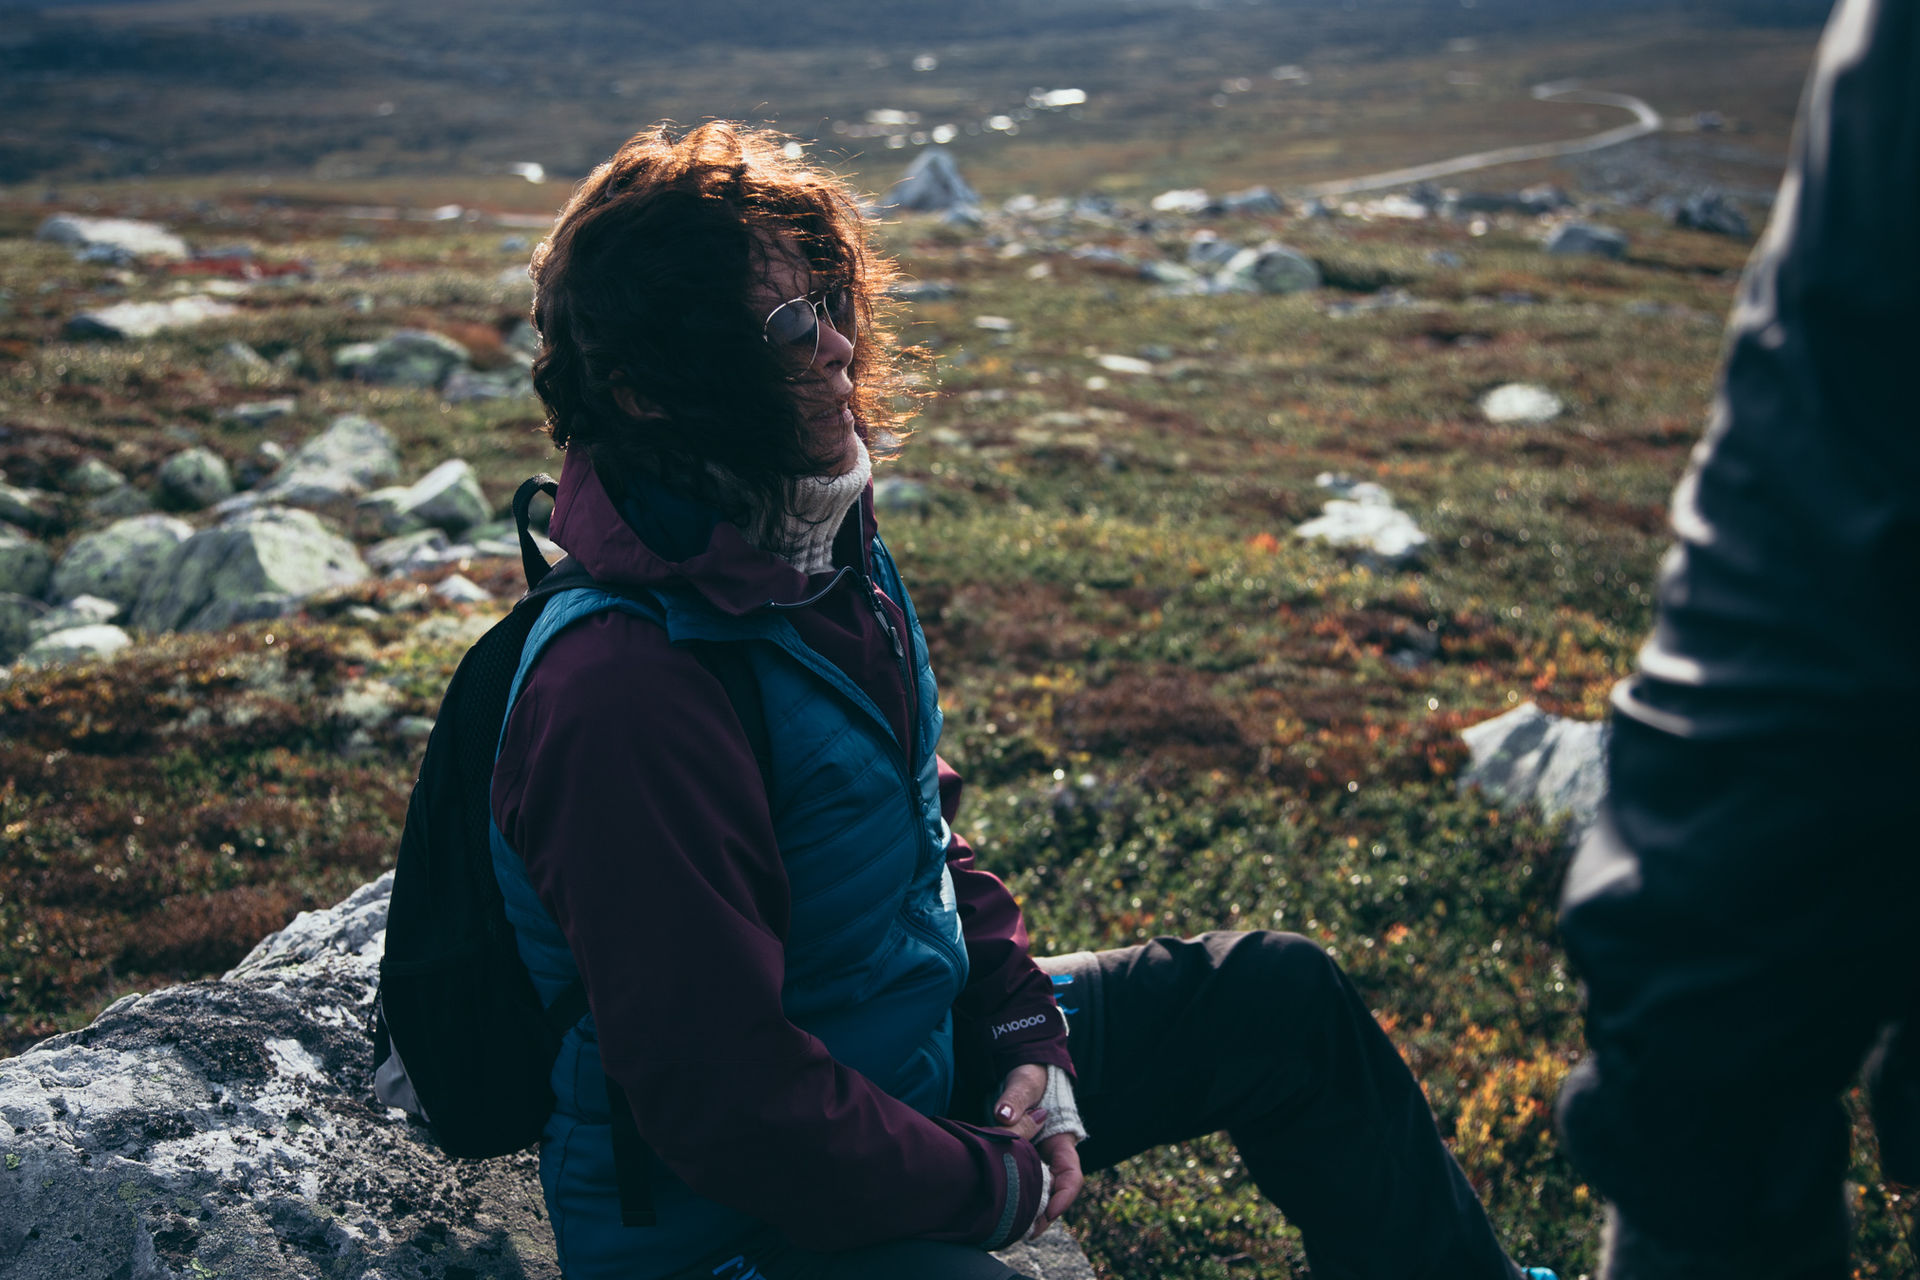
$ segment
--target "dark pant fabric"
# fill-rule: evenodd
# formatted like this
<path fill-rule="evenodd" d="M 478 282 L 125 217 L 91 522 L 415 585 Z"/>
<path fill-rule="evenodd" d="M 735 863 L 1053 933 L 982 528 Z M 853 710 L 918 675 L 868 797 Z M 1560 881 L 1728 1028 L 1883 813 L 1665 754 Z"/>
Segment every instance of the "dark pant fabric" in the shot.
<path fill-rule="evenodd" d="M 1315 1280 L 1510 1280 L 1515 1274 L 1472 1189 L 1445 1146 L 1419 1085 L 1346 976 L 1321 948 L 1296 934 L 1217 932 L 1186 940 L 1161 938 L 1140 946 L 1040 961 L 1055 976 L 1057 999 L 1068 1014 L 1079 1104 L 1089 1136 L 1079 1149 L 1085 1169 L 1102 1169 L 1153 1147 L 1221 1131 L 1228 1132 L 1258 1187 L 1302 1233 Z"/>
<path fill-rule="evenodd" d="M 1574 1072 L 1559 1101 L 1559 1119 L 1569 1157 L 1614 1206 L 1607 1280 L 1840 1280 L 1849 1274 L 1843 1182 L 1849 1151 L 1849 1121 L 1841 1099 L 1877 1044 L 1872 1100 L 1886 1166 L 1898 1175 L 1920 1158 L 1912 1029 L 1920 1029 L 1920 975 L 1912 964 L 1913 904 L 1920 899 L 1910 794 L 1917 757 L 1912 744 L 1862 732 L 1733 743 L 1686 741 L 1617 716 L 1610 758 L 1609 801 L 1569 872 L 1561 933 L 1587 987 L 1589 1058 Z"/>
<path fill-rule="evenodd" d="M 1291 934 L 1224 932 L 1042 960 L 1068 1017 L 1077 1099 L 1089 1136 L 1080 1148 L 1083 1168 L 1099 1170 L 1149 1149 L 1225 1130 L 1259 1187 L 1303 1234 L 1315 1280 L 1514 1280 L 1517 1271 L 1501 1249 L 1472 1189 L 1445 1147 L 1418 1084 L 1337 964 L 1312 942 Z M 808 1254 L 770 1241 L 765 1248 L 716 1259 L 686 1273 L 686 1280 L 1023 1280 L 985 1252 L 912 1241 L 835 1255 Z M 978 1121 L 1001 1082 L 962 1074 L 954 1094 L 955 1117 Z"/>

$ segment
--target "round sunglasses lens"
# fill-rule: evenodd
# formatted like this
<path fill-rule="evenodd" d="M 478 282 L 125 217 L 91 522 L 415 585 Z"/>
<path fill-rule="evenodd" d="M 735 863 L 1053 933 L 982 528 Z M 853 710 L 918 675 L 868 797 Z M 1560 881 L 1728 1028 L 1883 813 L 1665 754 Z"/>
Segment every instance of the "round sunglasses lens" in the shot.
<path fill-rule="evenodd" d="M 831 290 L 826 294 L 825 302 L 828 318 L 834 329 L 850 341 L 854 339 L 857 320 L 854 304 L 854 296 L 851 289 L 842 287 Z"/>
<path fill-rule="evenodd" d="M 817 325 L 813 307 L 803 299 L 785 303 L 770 314 L 765 324 L 765 333 L 768 341 L 778 348 L 803 350 L 810 354 L 817 337 Z"/>

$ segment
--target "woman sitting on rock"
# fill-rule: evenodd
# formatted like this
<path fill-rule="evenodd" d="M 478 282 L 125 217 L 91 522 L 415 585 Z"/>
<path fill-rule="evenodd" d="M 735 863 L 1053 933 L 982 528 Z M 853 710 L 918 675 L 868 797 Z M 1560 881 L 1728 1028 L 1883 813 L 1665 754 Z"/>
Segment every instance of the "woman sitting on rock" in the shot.
<path fill-rule="evenodd" d="M 523 956 L 546 1000 L 582 981 L 590 1010 L 564 1038 L 540 1166 L 564 1272 L 573 1279 L 1014 1276 L 989 1253 L 1044 1228 L 1073 1204 L 1083 1173 L 1171 1141 L 1227 1130 L 1260 1187 L 1303 1232 L 1316 1276 L 1510 1280 L 1516 1276 L 1398 1054 L 1337 966 L 1311 941 L 1278 933 L 1219 933 L 1035 962 L 1013 897 L 952 830 L 962 780 L 937 756 L 942 714 L 919 622 L 873 517 L 870 452 L 891 443 L 892 348 L 874 307 L 890 276 L 844 186 L 784 155 L 779 138 L 713 123 L 683 135 L 638 135 L 584 182 L 535 256 L 538 388 L 565 462 L 550 533 L 596 579 L 629 595 L 575 589 L 550 601 L 525 650 L 493 777 L 496 865 Z"/>

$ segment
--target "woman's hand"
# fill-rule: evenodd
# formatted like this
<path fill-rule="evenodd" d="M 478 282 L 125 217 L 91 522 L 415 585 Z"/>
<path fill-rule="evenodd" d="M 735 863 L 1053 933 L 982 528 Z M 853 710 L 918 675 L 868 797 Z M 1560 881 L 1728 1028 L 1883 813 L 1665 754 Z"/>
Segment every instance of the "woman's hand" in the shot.
<path fill-rule="evenodd" d="M 1036 1106 L 1046 1091 L 1047 1071 L 1043 1065 L 1029 1064 L 1016 1067 L 1005 1078 L 999 1095 L 991 1109 L 991 1122 L 1032 1141 L 1044 1125 L 1047 1113 Z M 1051 1176 L 1051 1194 L 1033 1224 L 1028 1239 L 1040 1235 L 1071 1206 L 1085 1182 L 1077 1152 L 1077 1138 L 1071 1133 L 1058 1133 L 1036 1143 Z"/>
<path fill-rule="evenodd" d="M 1077 1138 L 1069 1133 L 1060 1133 L 1040 1141 L 1037 1147 L 1051 1174 L 1051 1194 L 1039 1217 L 1035 1221 L 1027 1238 L 1034 1239 L 1043 1233 L 1071 1206 L 1082 1187 L 1084 1179 L 1077 1151 Z"/>

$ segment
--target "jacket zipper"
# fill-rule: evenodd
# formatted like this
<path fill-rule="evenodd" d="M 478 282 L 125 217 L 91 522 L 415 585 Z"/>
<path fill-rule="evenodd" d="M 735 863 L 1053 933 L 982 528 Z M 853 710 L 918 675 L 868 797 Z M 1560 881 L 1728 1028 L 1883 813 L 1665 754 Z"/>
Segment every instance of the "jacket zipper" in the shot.
<path fill-rule="evenodd" d="M 910 724 L 912 719 L 915 685 L 908 670 L 905 646 L 880 597 L 878 585 L 868 575 L 856 573 L 868 606 L 887 635 L 908 703 Z M 923 849 L 927 847 L 924 817 L 920 811 L 918 778 L 914 768 L 916 743 L 899 744 L 891 751 L 909 807 L 917 840 Z M 957 973 L 964 955 L 950 938 L 922 924 L 912 914 L 902 914 L 903 926 L 936 949 Z M 826 586 L 803 600 L 792 602 L 767 602 L 768 609 L 787 610 L 808 607 L 826 596 L 848 575 L 857 572 L 850 566 L 842 566 Z"/>

